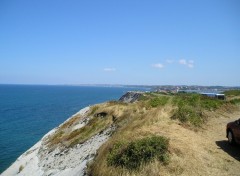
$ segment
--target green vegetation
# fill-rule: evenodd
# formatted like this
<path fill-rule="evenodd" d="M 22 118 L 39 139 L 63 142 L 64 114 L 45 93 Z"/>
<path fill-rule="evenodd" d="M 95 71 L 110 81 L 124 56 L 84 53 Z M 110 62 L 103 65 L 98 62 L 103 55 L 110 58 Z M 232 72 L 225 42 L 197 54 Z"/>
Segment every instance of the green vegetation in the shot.
<path fill-rule="evenodd" d="M 138 100 L 141 101 L 145 101 L 149 99 L 146 95 L 142 94 L 142 96 L 141 94 Z"/>
<path fill-rule="evenodd" d="M 156 158 L 157 159 L 161 162 L 165 163 L 165 165 L 168 161 L 169 156 L 168 155 L 168 149 L 169 141 L 167 138 L 159 136 L 151 136 L 153 137 L 148 137 L 130 142 L 131 143 L 121 142 L 115 143 L 111 149 L 107 157 L 107 161 L 108 165 L 114 166 L 117 167 L 122 167 L 130 170 L 137 169 L 143 164 L 147 163 L 151 161 Z"/>
<path fill-rule="evenodd" d="M 214 98 L 206 97 L 202 96 L 201 98 L 200 105 L 202 108 L 213 111 L 214 110 L 215 110 L 221 107 L 225 102 L 222 100 L 221 100 Z"/>
<path fill-rule="evenodd" d="M 186 123 L 188 122 L 193 125 L 197 127 L 201 126 L 206 119 L 206 118 L 203 114 L 204 110 L 213 111 L 219 108 L 225 103 L 224 101 L 213 98 L 207 97 L 197 94 L 180 94 L 173 98 L 173 100 L 174 104 L 178 107 L 175 113 L 172 117 L 174 119 L 179 119 L 181 123 Z"/>
<path fill-rule="evenodd" d="M 240 96 L 240 90 L 228 90 L 230 91 L 226 91 L 223 93 L 227 96 Z"/>
<path fill-rule="evenodd" d="M 230 100 L 230 104 L 231 103 L 235 105 L 239 105 L 240 103 L 240 99 L 238 98 Z"/>
<path fill-rule="evenodd" d="M 177 119 L 181 122 L 184 123 L 191 122 L 189 123 L 197 127 L 201 126 L 205 119 L 205 118 L 200 110 L 196 110 L 192 108 L 194 107 L 188 106 L 180 106 L 173 116 L 172 115 L 172 119 Z"/>
<path fill-rule="evenodd" d="M 159 96 L 161 97 L 157 97 L 150 100 L 149 103 L 151 107 L 155 107 L 162 106 L 166 105 L 169 99 L 169 97 L 165 96 Z"/>
<path fill-rule="evenodd" d="M 96 134 L 104 130 L 111 122 L 111 118 L 109 116 L 107 119 L 107 116 L 105 120 L 105 118 L 94 117 L 96 118 L 91 119 L 87 125 L 79 129 L 75 130 L 69 134 L 66 138 L 67 141 L 70 141 L 69 146 L 71 147 L 79 143 L 83 143 L 84 142 L 91 137 Z"/>
<path fill-rule="evenodd" d="M 178 162 L 171 156 L 171 163 L 169 160 L 169 156 L 175 152 L 180 159 L 184 153 L 188 151 L 191 147 L 182 150 L 181 140 L 185 141 L 185 134 L 186 130 L 197 130 L 202 127 L 203 127 L 208 118 L 216 117 L 214 111 L 223 112 L 227 112 L 234 107 L 228 100 L 219 100 L 215 98 L 206 97 L 196 93 L 192 93 L 168 94 L 164 95 L 159 93 L 144 93 L 136 102 L 123 105 L 117 102 L 111 102 L 99 107 L 98 112 L 107 112 L 113 116 L 114 116 L 113 124 L 117 127 L 112 136 L 98 151 L 98 153 L 94 161 L 89 165 L 88 170 L 89 175 L 127 175 L 131 176 L 140 175 L 159 175 L 160 172 L 163 175 L 173 175 L 172 164 Z M 168 139 L 156 136 L 157 135 L 166 135 Z M 179 140 L 172 140 L 170 144 L 168 143 L 170 138 Z M 240 100 L 235 100 L 231 103 L 236 103 Z M 168 151 L 168 144 L 171 151 L 171 154 Z M 170 163 L 165 168 L 164 163 Z M 178 121 L 171 121 L 171 119 L 177 119 Z M 182 126 L 175 125 L 180 122 Z M 190 134 L 198 134 L 191 131 Z M 186 127 L 188 129 L 179 130 Z M 163 173 L 168 170 L 168 174 Z M 182 140 L 180 136 L 184 136 Z M 231 97 L 236 98 L 240 97 Z"/>
<path fill-rule="evenodd" d="M 48 142 L 49 142 L 49 146 L 52 147 L 62 142 L 64 142 L 66 147 L 71 147 L 79 143 L 82 143 L 86 141 L 86 140 L 107 128 L 112 122 L 112 116 L 109 115 L 103 118 L 99 117 L 92 117 L 87 124 L 83 127 L 70 132 L 67 131 L 67 127 L 66 129 L 60 128 L 62 129 L 58 131 L 52 136 L 51 136 Z"/>
<path fill-rule="evenodd" d="M 99 108 L 100 107 L 96 105 L 92 107 L 91 110 L 91 114 L 94 114 Z"/>
<path fill-rule="evenodd" d="M 157 107 L 165 106 L 173 109 L 173 113 L 171 115 L 171 119 L 178 119 L 181 123 L 190 125 L 196 127 L 200 127 L 206 121 L 207 117 L 203 111 L 214 111 L 219 108 L 228 102 L 200 95 L 195 93 L 191 94 L 187 93 L 182 93 L 171 95 L 164 95 L 161 93 L 156 93 L 150 92 L 142 95 L 137 103 L 131 105 L 123 102 L 115 101 L 110 101 L 104 105 L 105 109 L 100 105 L 93 106 L 90 110 L 89 115 L 89 122 L 83 128 L 77 129 L 73 131 L 69 130 L 70 129 L 79 122 L 82 117 L 80 115 L 76 115 L 60 127 L 60 128 L 54 135 L 50 137 L 49 142 L 49 146 L 55 146 L 58 144 L 63 142 L 66 147 L 71 147 L 79 143 L 85 142 L 86 140 L 107 128 L 107 127 L 113 123 L 119 127 L 123 127 L 128 124 L 132 122 L 136 119 L 144 118 L 143 115 L 144 114 L 150 113 L 151 109 L 157 111 Z M 108 115 L 103 118 L 99 117 L 95 117 L 97 112 L 104 112 L 106 111 Z M 235 98 L 230 101 L 233 104 L 240 104 L 240 99 Z M 236 95 L 238 91 L 229 91 L 229 93 Z M 139 125 L 135 124 L 135 126 L 141 126 Z"/>
<path fill-rule="evenodd" d="M 24 166 L 22 165 L 20 165 L 18 173 L 20 173 L 24 168 Z"/>

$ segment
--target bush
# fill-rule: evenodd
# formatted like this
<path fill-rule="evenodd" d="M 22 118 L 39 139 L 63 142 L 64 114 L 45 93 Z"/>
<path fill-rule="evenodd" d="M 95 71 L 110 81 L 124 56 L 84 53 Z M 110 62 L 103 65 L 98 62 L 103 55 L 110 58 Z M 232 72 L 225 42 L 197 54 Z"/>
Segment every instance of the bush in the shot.
<path fill-rule="evenodd" d="M 168 162 L 168 149 L 169 141 L 167 138 L 159 136 L 151 136 L 153 137 L 148 137 L 128 143 L 124 142 L 118 142 L 114 144 L 109 153 L 107 157 L 107 161 L 108 165 L 114 166 L 117 167 L 123 167 L 130 170 L 137 169 L 139 168 L 141 164 L 144 164 L 149 162 L 156 158 L 161 162 L 165 164 Z"/>
<path fill-rule="evenodd" d="M 20 173 L 24 168 L 24 166 L 22 165 L 20 165 L 18 173 Z"/>
<path fill-rule="evenodd" d="M 208 97 L 202 97 L 201 100 L 201 107 L 206 109 L 209 110 L 215 110 L 221 106 L 222 104 L 223 106 L 224 101 L 222 100 L 217 99 Z"/>
<path fill-rule="evenodd" d="M 221 107 L 225 102 L 225 101 L 214 98 L 203 96 L 199 94 L 193 94 L 195 93 L 191 94 L 179 94 L 173 99 L 173 103 L 177 106 L 177 109 L 172 117 L 174 119 L 179 119 L 180 122 L 184 123 L 188 123 L 188 122 L 194 126 L 199 127 L 203 124 L 206 119 L 206 117 L 202 114 L 205 110 L 209 111 L 211 110 L 212 111 L 217 109 Z"/>
<path fill-rule="evenodd" d="M 236 105 L 240 104 L 240 99 L 234 99 L 230 100 L 230 103 Z"/>
<path fill-rule="evenodd" d="M 240 96 L 240 90 L 228 90 L 230 91 L 226 91 L 223 93 L 227 96 Z"/>
<path fill-rule="evenodd" d="M 163 106 L 166 105 L 169 99 L 169 98 L 165 96 L 160 96 L 162 97 L 158 97 L 151 99 L 149 103 L 151 107 Z"/>
<path fill-rule="evenodd" d="M 180 106 L 186 105 L 193 106 L 194 106 L 194 107 L 199 105 L 200 101 L 200 95 L 198 94 L 178 94 L 175 98 L 174 96 L 173 102 L 175 105 Z"/>
<path fill-rule="evenodd" d="M 193 107 L 187 106 L 180 106 L 176 112 L 173 116 L 172 119 L 178 119 L 180 122 L 185 123 L 189 122 L 191 124 L 197 127 L 201 126 L 204 121 L 204 118 L 201 111 L 199 110 L 194 109 Z"/>
<path fill-rule="evenodd" d="M 139 101 L 145 101 L 149 99 L 147 96 L 142 94 L 141 96 L 140 94 Z"/>

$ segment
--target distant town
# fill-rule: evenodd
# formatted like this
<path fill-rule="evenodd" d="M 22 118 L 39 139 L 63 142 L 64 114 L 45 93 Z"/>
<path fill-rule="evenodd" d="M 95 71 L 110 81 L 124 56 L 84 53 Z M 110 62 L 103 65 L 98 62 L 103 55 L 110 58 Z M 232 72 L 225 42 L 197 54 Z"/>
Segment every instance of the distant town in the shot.
<path fill-rule="evenodd" d="M 177 86 L 169 85 L 166 85 L 162 86 L 153 86 L 152 90 L 154 91 L 161 92 L 169 92 L 173 93 L 182 92 L 190 92 L 207 93 L 221 93 L 228 90 L 239 89 L 240 89 L 240 87 L 235 87 L 217 86 L 200 86 L 194 85 L 190 86 L 184 85 L 175 85 Z"/>
<path fill-rule="evenodd" d="M 145 89 L 149 91 L 162 92 L 170 93 L 185 92 L 189 92 L 206 93 L 223 93 L 224 91 L 231 90 L 240 90 L 240 86 L 231 86 L 233 87 L 227 86 L 208 86 L 190 85 L 105 85 L 103 86 L 111 87 L 125 87 L 138 88 Z M 102 86 L 104 85 L 100 85 Z"/>
<path fill-rule="evenodd" d="M 207 93 L 223 93 L 224 91 L 231 90 L 240 90 L 240 86 L 209 86 L 191 85 L 131 85 L 113 84 L 70 84 L 64 84 L 67 86 L 76 86 L 103 87 L 123 87 L 141 89 L 145 89 L 146 91 L 163 92 L 169 93 L 188 92 Z"/>

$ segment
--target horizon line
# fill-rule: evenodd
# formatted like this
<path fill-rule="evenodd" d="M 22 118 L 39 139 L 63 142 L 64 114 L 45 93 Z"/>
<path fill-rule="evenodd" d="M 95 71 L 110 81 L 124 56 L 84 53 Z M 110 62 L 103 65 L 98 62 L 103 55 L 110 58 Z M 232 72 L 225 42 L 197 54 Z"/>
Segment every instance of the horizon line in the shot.
<path fill-rule="evenodd" d="M 15 85 L 38 86 L 110 86 L 114 87 L 125 86 L 144 86 L 148 87 L 161 86 L 187 86 L 191 87 L 195 86 L 202 87 L 236 87 L 240 88 L 240 86 L 234 86 L 216 85 L 203 85 L 185 84 L 150 84 L 152 85 L 148 84 L 118 84 L 102 83 L 92 84 L 94 83 L 82 84 L 38 84 L 20 83 L 0 83 L 0 85 Z"/>

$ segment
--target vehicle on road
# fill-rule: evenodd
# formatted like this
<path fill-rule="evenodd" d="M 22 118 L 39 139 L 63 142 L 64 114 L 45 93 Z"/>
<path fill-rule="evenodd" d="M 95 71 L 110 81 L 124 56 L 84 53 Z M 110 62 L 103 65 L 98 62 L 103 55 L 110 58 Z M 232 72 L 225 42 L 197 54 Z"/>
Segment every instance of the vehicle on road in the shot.
<path fill-rule="evenodd" d="M 226 137 L 228 138 L 228 142 L 231 144 L 236 144 L 234 143 L 240 144 L 240 119 L 237 120 L 233 122 L 228 123 L 226 127 Z"/>

